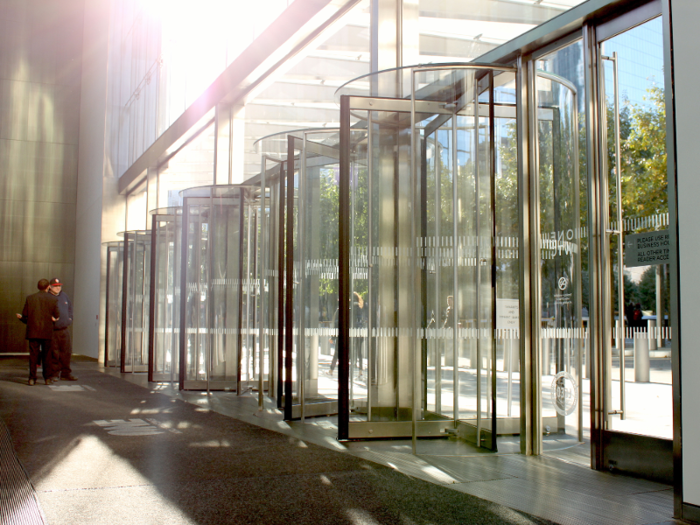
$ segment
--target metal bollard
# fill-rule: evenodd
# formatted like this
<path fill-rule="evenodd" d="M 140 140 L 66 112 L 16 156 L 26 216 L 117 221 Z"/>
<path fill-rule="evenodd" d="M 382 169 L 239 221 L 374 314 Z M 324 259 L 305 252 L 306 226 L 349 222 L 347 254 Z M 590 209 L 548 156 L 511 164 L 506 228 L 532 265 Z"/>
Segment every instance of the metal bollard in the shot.
<path fill-rule="evenodd" d="M 328 356 L 332 355 L 330 344 L 330 335 L 325 335 L 326 331 L 321 330 L 324 335 L 321 336 L 319 341 L 320 353 L 321 355 Z"/>
<path fill-rule="evenodd" d="M 648 330 L 649 350 L 652 351 L 657 349 L 657 340 L 655 336 L 656 334 L 656 321 L 649 318 L 648 323 Z"/>
<path fill-rule="evenodd" d="M 642 333 L 635 334 L 634 343 L 634 350 L 635 356 L 634 360 L 635 378 L 635 382 L 650 382 L 649 338 L 647 333 L 642 332 Z"/>

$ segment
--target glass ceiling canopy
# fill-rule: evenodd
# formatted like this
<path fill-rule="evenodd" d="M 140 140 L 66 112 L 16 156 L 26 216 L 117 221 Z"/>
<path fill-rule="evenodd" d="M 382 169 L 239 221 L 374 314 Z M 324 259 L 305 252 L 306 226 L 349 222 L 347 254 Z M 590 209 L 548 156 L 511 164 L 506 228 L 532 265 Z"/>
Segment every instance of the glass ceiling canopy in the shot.
<path fill-rule="evenodd" d="M 336 127 L 339 122 L 339 111 L 334 99 L 335 90 L 349 80 L 371 72 L 371 17 L 370 0 L 331 0 L 327 7 L 339 13 L 349 5 L 355 4 L 345 15 L 326 29 L 294 57 L 285 61 L 245 103 L 245 108 L 234 116 L 235 124 L 244 142 L 242 149 L 244 160 L 234 172 L 232 182 L 243 182 L 260 171 L 260 151 L 253 145 L 259 138 L 294 129 Z M 418 32 L 417 44 L 417 64 L 473 61 L 487 52 L 580 4 L 583 0 L 417 0 L 417 22 L 403 27 Z M 276 6 L 285 17 L 283 6 L 292 4 L 287 0 L 280 0 Z M 249 24 L 244 14 L 233 23 L 238 26 Z M 201 122 L 212 116 L 205 111 L 197 117 Z M 128 133 L 120 135 L 119 142 L 132 140 Z M 164 82 L 177 84 L 176 77 L 170 77 Z M 232 55 L 220 64 L 231 62 Z M 163 84 L 162 89 L 177 89 Z M 156 157 L 163 158 L 161 152 L 154 152 Z M 149 119 L 153 115 L 145 114 L 142 118 Z M 196 11 L 190 14 L 195 18 L 199 15 Z"/>
<path fill-rule="evenodd" d="M 335 32 L 318 40 L 295 65 L 280 75 L 272 84 L 246 105 L 245 122 L 245 180 L 260 172 L 261 142 L 255 148 L 254 143 L 262 137 L 300 128 L 322 128 L 339 126 L 339 110 L 333 92 L 351 79 L 370 73 L 370 1 L 363 0 L 345 16 Z M 468 62 L 579 4 L 582 0 L 529 1 L 510 0 L 419 0 L 419 63 Z"/>

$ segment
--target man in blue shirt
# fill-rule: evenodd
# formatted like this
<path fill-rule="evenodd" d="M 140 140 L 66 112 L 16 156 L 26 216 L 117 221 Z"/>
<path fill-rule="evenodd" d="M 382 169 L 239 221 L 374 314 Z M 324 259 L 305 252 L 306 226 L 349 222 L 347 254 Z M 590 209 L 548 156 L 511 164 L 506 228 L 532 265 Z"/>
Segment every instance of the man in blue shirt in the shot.
<path fill-rule="evenodd" d="M 52 278 L 49 283 L 49 292 L 58 299 L 58 305 L 60 313 L 59 320 L 54 323 L 52 346 L 57 360 L 55 368 L 56 376 L 60 376 L 60 380 L 73 381 L 77 381 L 76 377 L 72 375 L 72 371 L 70 365 L 72 350 L 72 343 L 70 334 L 68 327 L 72 324 L 73 318 L 73 312 L 71 302 L 67 295 L 62 290 L 62 284 L 59 278 Z"/>

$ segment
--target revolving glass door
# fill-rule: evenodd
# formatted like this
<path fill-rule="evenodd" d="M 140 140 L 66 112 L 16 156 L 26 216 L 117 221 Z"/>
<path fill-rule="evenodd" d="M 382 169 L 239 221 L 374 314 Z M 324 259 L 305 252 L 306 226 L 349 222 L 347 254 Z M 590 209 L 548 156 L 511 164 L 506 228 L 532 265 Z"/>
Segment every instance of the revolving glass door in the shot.
<path fill-rule="evenodd" d="M 157 209 L 151 212 L 152 218 L 153 245 L 152 262 L 153 270 L 151 296 L 151 325 L 149 335 L 149 381 L 163 381 L 176 382 L 178 377 L 179 359 L 180 274 L 181 250 L 182 209 L 177 207 Z"/>
<path fill-rule="evenodd" d="M 339 138 L 337 129 L 319 130 L 310 129 L 287 133 L 286 208 L 286 276 L 284 361 L 285 391 L 284 399 L 285 419 L 303 419 L 307 417 L 336 414 L 339 384 L 337 329 L 339 320 L 338 285 L 338 188 Z"/>
<path fill-rule="evenodd" d="M 120 241 L 104 242 L 107 250 L 105 321 L 105 351 L 104 362 L 106 367 L 121 367 L 121 354 L 122 348 L 121 343 L 123 276 L 124 243 Z"/>
<path fill-rule="evenodd" d="M 123 290 L 121 336 L 123 347 L 121 354 L 121 373 L 148 372 L 148 339 L 151 262 L 151 233 L 148 229 L 123 232 L 124 239 Z"/>
<path fill-rule="evenodd" d="M 239 394 L 259 387 L 260 375 L 266 376 L 267 358 L 259 345 L 257 311 L 259 295 L 257 265 L 259 261 L 256 234 L 259 222 L 259 200 L 254 187 L 240 186 L 209 186 L 183 190 L 181 295 L 180 310 L 180 388 L 188 390 L 234 390 Z"/>
<path fill-rule="evenodd" d="M 352 81 L 341 89 L 340 236 L 340 351 L 339 434 L 341 438 L 420 437 L 454 435 L 495 451 L 498 433 L 518 434 L 520 429 L 519 388 L 519 347 L 518 182 L 515 72 L 510 68 L 468 66 L 422 67 L 385 71 Z M 366 370 L 360 372 L 357 355 L 366 356 Z"/>

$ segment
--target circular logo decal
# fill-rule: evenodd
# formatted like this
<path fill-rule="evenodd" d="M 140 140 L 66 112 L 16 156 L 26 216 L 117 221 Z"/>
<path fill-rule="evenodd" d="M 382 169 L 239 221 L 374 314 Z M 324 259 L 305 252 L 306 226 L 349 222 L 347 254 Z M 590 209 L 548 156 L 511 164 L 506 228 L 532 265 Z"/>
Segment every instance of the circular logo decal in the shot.
<path fill-rule="evenodd" d="M 557 413 L 563 416 L 567 416 L 573 413 L 577 406 L 578 394 L 577 386 L 575 380 L 572 375 L 567 372 L 561 371 L 554 378 L 551 385 L 551 400 Z"/>
<path fill-rule="evenodd" d="M 565 291 L 568 286 L 568 279 L 564 276 L 563 276 L 559 278 L 558 282 L 558 286 L 561 291 Z"/>

